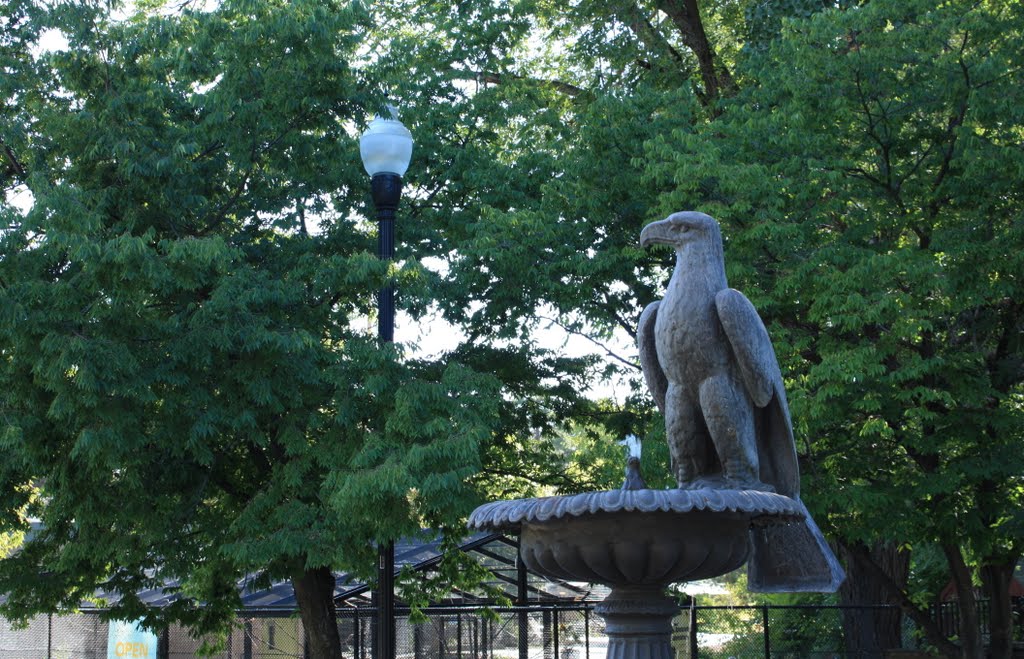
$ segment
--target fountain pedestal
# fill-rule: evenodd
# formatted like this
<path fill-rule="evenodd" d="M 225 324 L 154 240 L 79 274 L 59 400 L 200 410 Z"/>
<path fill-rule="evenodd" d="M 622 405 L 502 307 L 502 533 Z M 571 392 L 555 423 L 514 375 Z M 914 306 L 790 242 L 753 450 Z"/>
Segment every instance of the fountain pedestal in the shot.
<path fill-rule="evenodd" d="M 675 652 L 671 645 L 672 621 L 681 609 L 674 600 L 664 595 L 663 588 L 650 587 L 616 587 L 594 610 L 605 619 L 605 631 L 609 638 L 607 659 L 674 659 Z"/>
<path fill-rule="evenodd" d="M 673 659 L 671 620 L 680 609 L 663 591 L 670 583 L 715 577 L 744 565 L 751 552 L 751 526 L 771 526 L 803 521 L 802 505 L 780 494 L 748 490 L 639 490 L 607 491 L 555 497 L 493 502 L 477 508 L 470 517 L 469 526 L 481 530 L 512 531 L 520 532 L 520 555 L 526 567 L 551 578 L 606 584 L 613 590 L 595 611 L 605 619 L 609 641 L 608 659 Z"/>

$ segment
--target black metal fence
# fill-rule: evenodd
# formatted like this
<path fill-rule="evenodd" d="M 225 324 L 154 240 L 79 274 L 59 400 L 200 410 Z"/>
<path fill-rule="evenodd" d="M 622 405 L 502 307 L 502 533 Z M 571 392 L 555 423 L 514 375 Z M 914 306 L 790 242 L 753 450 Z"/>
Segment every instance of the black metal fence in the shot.
<path fill-rule="evenodd" d="M 606 659 L 607 644 L 602 618 L 595 615 L 590 605 L 551 605 L 492 609 L 486 614 L 474 608 L 430 608 L 424 622 L 412 624 L 406 612 L 396 620 L 397 656 L 402 659 Z M 852 613 L 871 617 L 890 616 L 896 629 L 896 642 L 891 649 L 913 650 L 920 643 L 914 626 L 893 607 L 784 606 L 698 606 L 683 610 L 674 622 L 673 644 L 678 659 L 833 659 L 858 659 L 879 653 L 850 651 L 843 637 L 843 615 Z M 108 625 L 95 612 L 70 615 L 42 615 L 32 620 L 26 628 L 16 629 L 0 620 L 0 659 L 108 659 Z M 278 610 L 248 610 L 240 614 L 236 627 L 213 656 L 217 659 L 305 659 L 307 652 L 301 621 L 296 613 Z M 373 609 L 343 609 L 337 615 L 344 659 L 371 659 L 375 621 Z M 159 635 L 158 654 L 159 659 L 184 659 L 198 656 L 202 642 L 180 627 L 171 627 Z M 937 612 L 944 630 L 956 633 L 955 604 Z M 982 607 L 983 635 L 987 629 L 987 607 Z"/>
<path fill-rule="evenodd" d="M 919 642 L 913 626 L 895 607 L 785 606 L 765 606 L 733 607 L 705 606 L 692 608 L 689 612 L 693 634 L 688 636 L 690 646 L 684 656 L 705 659 L 757 659 L 768 657 L 775 659 L 857 659 L 879 656 L 878 648 L 859 650 L 848 647 L 844 637 L 843 616 L 852 614 L 881 619 L 897 627 L 897 635 L 884 649 L 916 649 Z"/>

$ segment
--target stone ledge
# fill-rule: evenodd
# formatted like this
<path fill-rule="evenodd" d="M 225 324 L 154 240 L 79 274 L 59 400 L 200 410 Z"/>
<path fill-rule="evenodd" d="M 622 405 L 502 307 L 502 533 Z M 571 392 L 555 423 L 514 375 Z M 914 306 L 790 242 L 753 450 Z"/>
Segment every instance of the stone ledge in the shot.
<path fill-rule="evenodd" d="M 694 511 L 731 512 L 749 515 L 754 524 L 760 516 L 773 517 L 777 523 L 780 517 L 796 522 L 804 519 L 802 508 L 795 500 L 779 494 L 754 490 L 703 489 L 639 490 L 614 490 L 571 495 L 492 502 L 478 507 L 471 515 L 467 524 L 472 530 L 519 531 L 523 523 L 541 523 L 564 518 L 624 511 L 631 512 L 662 512 L 685 513 Z"/>

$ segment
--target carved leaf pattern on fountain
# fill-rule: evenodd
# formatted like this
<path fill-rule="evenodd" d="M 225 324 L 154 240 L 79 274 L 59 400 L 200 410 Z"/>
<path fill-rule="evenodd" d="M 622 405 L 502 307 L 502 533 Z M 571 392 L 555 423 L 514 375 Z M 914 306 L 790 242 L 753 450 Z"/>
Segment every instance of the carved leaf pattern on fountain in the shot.
<path fill-rule="evenodd" d="M 559 519 L 604 513 L 629 512 L 666 512 L 685 513 L 694 511 L 733 512 L 749 514 L 755 523 L 758 516 L 788 517 L 795 521 L 803 519 L 804 514 L 800 506 L 791 499 L 774 493 L 750 490 L 745 491 L 704 489 L 688 490 L 618 490 L 584 493 L 574 495 L 492 502 L 475 509 L 469 520 L 468 527 L 480 530 L 518 530 L 523 523 L 541 523 Z"/>

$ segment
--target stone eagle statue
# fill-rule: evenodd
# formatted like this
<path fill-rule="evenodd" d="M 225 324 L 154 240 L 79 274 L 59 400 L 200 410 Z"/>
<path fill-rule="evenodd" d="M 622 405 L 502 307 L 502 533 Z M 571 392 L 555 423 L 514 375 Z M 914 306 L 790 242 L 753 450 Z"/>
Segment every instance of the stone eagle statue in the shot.
<path fill-rule="evenodd" d="M 727 286 L 720 229 L 714 218 L 699 212 L 680 212 L 646 226 L 641 233 L 640 245 L 668 244 L 676 250 L 676 265 L 663 299 L 650 304 L 641 314 L 637 334 L 640 360 L 647 385 L 666 420 L 666 431 L 674 475 L 680 489 L 759 490 L 776 492 L 799 502 L 800 479 L 792 427 L 781 372 L 766 329 L 752 304 L 743 294 Z M 752 555 L 748 564 L 749 588 L 756 591 L 834 591 L 845 576 L 803 504 L 805 523 L 752 529 Z"/>

